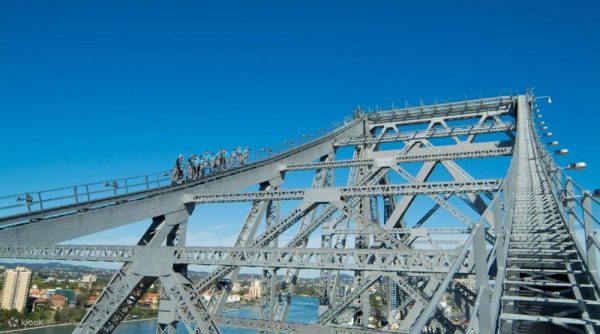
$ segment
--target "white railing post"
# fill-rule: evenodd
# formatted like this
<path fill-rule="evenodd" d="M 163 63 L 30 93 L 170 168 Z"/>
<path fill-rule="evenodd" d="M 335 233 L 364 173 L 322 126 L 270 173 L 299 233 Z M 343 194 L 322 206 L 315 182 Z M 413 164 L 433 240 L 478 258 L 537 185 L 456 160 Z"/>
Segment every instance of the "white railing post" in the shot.
<path fill-rule="evenodd" d="M 573 182 L 571 178 L 567 176 L 565 183 L 565 193 L 564 195 L 565 205 L 567 209 L 568 213 L 567 219 L 568 218 L 567 224 L 569 231 L 571 235 L 575 235 L 576 231 L 575 224 L 576 219 L 574 209 L 575 204 L 574 201 L 574 195 L 575 197 Z"/>
<path fill-rule="evenodd" d="M 596 252 L 598 248 L 593 239 L 594 233 L 593 224 L 594 224 L 592 212 L 592 200 L 591 195 L 588 191 L 584 191 L 582 195 L 583 221 L 584 225 L 585 237 L 585 241 L 587 257 L 587 263 L 589 271 L 591 275 L 596 276 L 597 274 L 597 259 Z"/>

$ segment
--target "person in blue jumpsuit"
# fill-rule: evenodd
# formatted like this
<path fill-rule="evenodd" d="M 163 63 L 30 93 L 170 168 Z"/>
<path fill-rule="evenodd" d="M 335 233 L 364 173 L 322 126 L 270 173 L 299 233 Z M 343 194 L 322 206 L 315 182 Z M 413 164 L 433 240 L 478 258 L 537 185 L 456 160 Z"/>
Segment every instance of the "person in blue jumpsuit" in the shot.
<path fill-rule="evenodd" d="M 230 156 L 226 149 L 222 149 L 221 152 L 221 164 L 222 170 L 226 170 L 227 168 Z"/>
<path fill-rule="evenodd" d="M 183 169 L 184 156 L 180 153 L 178 157 L 176 160 L 175 165 L 173 169 L 172 176 L 172 184 L 176 184 L 181 182 L 182 181 L 183 181 L 184 174 Z"/>
<path fill-rule="evenodd" d="M 242 152 L 242 164 L 246 164 L 248 161 L 249 157 L 249 153 L 250 149 L 248 145 L 247 144 Z"/>

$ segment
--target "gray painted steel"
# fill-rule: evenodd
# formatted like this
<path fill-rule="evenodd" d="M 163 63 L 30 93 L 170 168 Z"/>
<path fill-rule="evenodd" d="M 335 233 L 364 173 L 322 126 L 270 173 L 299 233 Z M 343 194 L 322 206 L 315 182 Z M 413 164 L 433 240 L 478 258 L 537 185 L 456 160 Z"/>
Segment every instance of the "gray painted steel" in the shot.
<path fill-rule="evenodd" d="M 0 258 L 120 262 L 122 266 L 73 333 L 112 333 L 152 283 L 162 289 L 156 333 L 173 333 L 178 324 L 190 333 L 220 333 L 220 326 L 252 328 L 264 333 L 417 333 L 437 330 L 446 333 L 525 333 L 600 332 L 600 291 L 597 267 L 600 238 L 596 235 L 599 201 L 565 175 L 544 147 L 533 121 L 535 96 L 530 95 L 506 96 L 362 114 L 356 110 L 354 119 L 330 133 L 282 154 L 181 185 L 165 185 L 158 174 L 122 180 L 24 194 L 0 198 L 0 233 Z M 249 209 L 234 247 L 186 247 L 187 220 L 197 205 L 249 201 Z M 242 268 L 262 268 L 260 319 L 244 319 L 222 316 L 225 302 Z M 319 317 L 315 324 L 289 323 L 286 319 L 300 273 L 307 269 L 321 271 Z M 65 241 L 147 219 L 153 221 L 135 246 L 67 245 Z M 475 179 L 458 162 L 462 160 L 498 158 L 512 157 L 505 178 Z M 304 188 L 286 188 L 286 174 L 314 170 L 313 182 Z M 384 310 L 371 308 L 369 289 L 377 285 L 385 288 Z M 196 283 L 189 280 L 188 265 L 209 266 L 213 271 Z M 350 290 L 340 294 L 342 272 L 353 272 Z M 427 199 L 432 204 L 416 217 L 413 204 L 417 198 Z M 347 146 L 354 147 L 353 159 L 336 159 L 337 152 Z M 348 169 L 344 187 L 333 181 L 340 169 Z M 286 212 L 279 203 L 284 200 L 297 201 L 298 207 Z M 317 234 L 321 247 L 311 249 L 307 240 Z M 378 329 L 368 327 L 370 320 L 385 319 Z M 440 168 L 450 180 L 432 180 Z M 441 301 L 451 296 L 454 307 L 450 311 Z M 206 303 L 201 295 L 209 289 L 214 297 Z M 407 164 L 421 164 L 414 175 Z M 239 192 L 255 185 L 260 191 Z M 385 144 L 401 143 L 389 150 Z M 13 200 L 19 204 L 2 205 Z"/>

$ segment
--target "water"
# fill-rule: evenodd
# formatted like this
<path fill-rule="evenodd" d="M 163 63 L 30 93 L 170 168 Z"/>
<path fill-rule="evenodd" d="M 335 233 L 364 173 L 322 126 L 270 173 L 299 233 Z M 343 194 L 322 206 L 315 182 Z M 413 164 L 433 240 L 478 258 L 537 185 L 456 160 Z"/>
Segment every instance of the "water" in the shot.
<path fill-rule="evenodd" d="M 295 296 L 292 301 L 289 311 L 288 318 L 289 322 L 307 323 L 315 321 L 318 315 L 318 299 L 313 297 Z M 122 323 L 114 333 L 117 334 L 143 334 L 154 333 L 156 328 L 156 320 L 145 320 L 141 321 Z M 19 333 L 28 334 L 60 334 L 71 333 L 74 328 L 73 326 L 62 326 L 60 327 L 54 327 L 28 330 Z M 253 306 L 248 309 L 226 311 L 223 315 L 247 318 L 258 318 L 259 311 L 257 306 Z M 256 334 L 255 330 L 222 327 L 223 334 Z M 183 325 L 178 326 L 177 334 L 183 334 L 187 333 Z"/>

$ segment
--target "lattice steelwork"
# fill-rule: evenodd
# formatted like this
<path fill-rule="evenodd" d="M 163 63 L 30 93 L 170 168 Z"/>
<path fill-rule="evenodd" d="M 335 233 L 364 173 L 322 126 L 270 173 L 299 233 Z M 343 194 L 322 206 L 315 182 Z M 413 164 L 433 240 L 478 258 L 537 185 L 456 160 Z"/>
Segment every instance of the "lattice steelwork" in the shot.
<path fill-rule="evenodd" d="M 250 164 L 180 185 L 166 184 L 162 174 L 0 198 L 0 258 L 120 262 L 122 266 L 73 333 L 112 333 L 153 283 L 161 287 L 160 309 L 156 333 L 174 333 L 178 325 L 191 333 L 221 333 L 223 327 L 253 328 L 262 333 L 418 333 L 422 332 L 463 333 L 557 333 L 565 331 L 595 333 L 600 331 L 600 305 L 597 255 L 600 245 L 597 230 L 599 221 L 592 215 L 600 203 L 566 176 L 550 155 L 536 130 L 535 96 L 529 94 L 481 99 L 367 113 L 356 110 L 354 119 L 319 138 L 288 151 Z M 234 247 L 186 246 L 187 220 L 197 206 L 232 202 L 247 203 L 249 208 Z M 259 318 L 253 319 L 232 318 L 223 313 L 226 300 L 243 267 L 262 273 Z M 306 272 L 320 277 L 318 319 L 309 324 L 288 322 L 288 314 L 300 276 Z M 147 219 L 152 221 L 136 246 L 68 245 L 65 241 Z M 303 187 L 286 188 L 285 176 L 301 171 L 314 171 L 312 183 Z M 197 281 L 190 280 L 188 265 L 212 266 L 212 272 Z M 284 201 L 296 201 L 297 207 L 284 211 Z M 201 298 L 205 290 L 213 294 L 209 302 Z M 240 192 L 255 185 L 256 192 Z"/>

